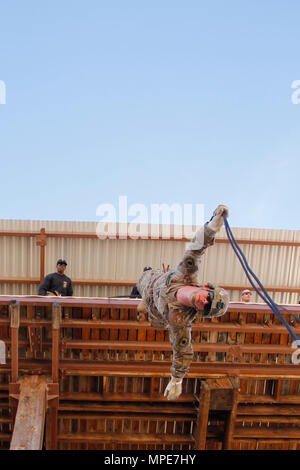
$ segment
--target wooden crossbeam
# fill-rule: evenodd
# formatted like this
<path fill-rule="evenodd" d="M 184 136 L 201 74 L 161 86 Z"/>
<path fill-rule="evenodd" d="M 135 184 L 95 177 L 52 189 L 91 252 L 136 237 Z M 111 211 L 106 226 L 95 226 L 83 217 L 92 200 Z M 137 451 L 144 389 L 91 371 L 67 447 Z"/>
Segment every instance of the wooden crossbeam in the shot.
<path fill-rule="evenodd" d="M 194 440 L 191 435 L 169 434 L 149 434 L 141 433 L 135 434 L 113 433 L 78 433 L 74 434 L 68 433 L 63 433 L 58 435 L 58 441 L 80 442 L 89 443 L 93 442 L 102 443 L 107 442 L 111 444 L 114 443 L 124 443 L 147 444 L 147 445 L 154 444 L 193 444 Z"/>
<path fill-rule="evenodd" d="M 44 426 L 46 407 L 46 376 L 24 376 L 21 382 L 19 402 L 15 422 L 10 448 L 10 450 L 38 450 L 42 449 L 44 430 Z"/>
<path fill-rule="evenodd" d="M 92 401 L 96 402 L 105 401 L 118 401 L 123 402 L 127 401 L 136 402 L 145 402 L 146 399 L 152 402 L 168 402 L 167 398 L 164 397 L 162 393 L 154 397 L 147 395 L 143 392 L 137 393 L 127 393 L 123 392 L 118 394 L 117 393 L 109 394 L 100 394 L 96 392 L 60 392 L 60 400 L 79 401 Z M 190 393 L 191 394 L 182 394 L 177 400 L 177 402 L 191 402 L 195 399 L 194 394 Z"/>
<path fill-rule="evenodd" d="M 120 376 L 141 377 L 169 377 L 170 373 L 170 362 L 160 361 L 155 361 L 151 362 L 143 361 L 136 362 L 132 361 L 99 361 L 71 360 L 64 359 L 60 361 L 60 369 L 65 376 L 71 375 L 86 376 L 112 376 L 116 375 Z M 300 369 L 297 365 L 287 364 L 233 363 L 219 362 L 214 363 L 200 362 L 193 362 L 190 369 L 188 376 L 190 378 L 220 377 L 230 375 L 234 376 L 237 375 L 243 378 L 272 379 L 299 380 L 300 376 Z M 51 374 L 51 362 L 45 360 L 41 361 L 37 360 L 28 360 L 20 359 L 19 364 L 19 369 L 21 373 L 28 373 L 28 371 L 37 374 Z M 0 364 L 0 373 L 10 373 L 12 360 L 8 359 L 6 364 Z M 300 398 L 295 396 L 297 400 Z"/>
<path fill-rule="evenodd" d="M 134 413 L 126 413 L 122 414 L 121 412 L 117 413 L 88 413 L 84 412 L 78 413 L 70 412 L 72 413 L 59 413 L 59 419 L 91 420 L 103 420 L 108 419 L 129 420 L 133 420 L 146 421 L 153 420 L 165 422 L 168 421 L 184 422 L 189 421 L 187 422 L 195 421 L 196 417 L 191 415 L 165 414 L 163 410 L 161 414 L 146 414 L 140 413 L 137 411 Z"/>
<path fill-rule="evenodd" d="M 237 412 L 238 416 L 242 415 L 255 416 L 269 416 L 273 415 L 288 416 L 296 416 L 300 417 L 300 406 L 286 405 L 282 404 L 264 405 L 249 405 L 239 403 Z"/>
<path fill-rule="evenodd" d="M 79 403 L 69 402 L 61 400 L 59 408 L 59 414 L 63 412 L 76 412 L 80 411 L 101 413 L 106 412 L 106 413 L 113 412 L 118 414 L 121 413 L 137 413 L 141 409 L 143 413 L 148 413 L 151 415 L 157 413 L 163 413 L 166 417 L 170 414 L 196 415 L 196 409 L 189 404 L 179 403 L 177 401 L 173 403 L 166 402 L 160 403 L 150 403 L 144 402 L 141 407 L 137 407 L 135 403 L 121 401 L 115 402 L 104 402 L 97 403 L 93 402 L 91 403 L 85 402 Z"/>
<path fill-rule="evenodd" d="M 172 351 L 171 343 L 165 342 L 130 341 L 111 341 L 75 340 L 66 340 L 64 343 L 64 349 L 86 349 L 121 350 L 136 351 L 140 350 L 147 351 Z M 193 348 L 194 352 L 210 352 L 214 353 L 219 352 L 224 352 L 228 353 L 235 350 L 237 354 L 249 353 L 266 354 L 276 353 L 281 354 L 290 354 L 296 349 L 286 345 L 280 345 L 276 344 L 272 345 L 260 345 L 244 344 L 235 346 L 219 343 L 205 343 L 201 344 L 193 344 Z"/>
<path fill-rule="evenodd" d="M 270 323 L 253 324 L 249 323 L 227 322 L 221 322 L 208 323 L 202 322 L 193 324 L 193 331 L 206 332 L 213 332 L 234 333 L 232 334 L 241 333 L 268 334 L 287 334 L 286 327 Z M 62 328 L 80 328 L 99 329 L 104 329 L 115 328 L 129 330 L 137 330 L 143 328 L 147 328 L 148 331 L 155 331 L 148 321 L 144 321 L 138 322 L 134 320 L 106 320 L 95 320 L 65 319 L 61 323 Z M 20 318 L 20 326 L 33 327 L 51 327 L 51 320 L 43 319 Z M 9 326 L 9 319 L 4 319 L 0 318 L 0 327 Z M 300 327 L 295 325 L 294 330 L 296 334 L 300 334 Z"/>
<path fill-rule="evenodd" d="M 270 427 L 236 427 L 234 434 L 234 438 L 247 438 L 268 438 L 273 439 L 271 438 L 292 439 L 300 439 L 300 429 L 291 427 L 280 428 Z"/>
<path fill-rule="evenodd" d="M 236 418 L 236 423 L 268 423 L 277 423 L 275 424 L 282 423 L 300 425 L 300 417 L 288 416 L 240 416 Z"/>

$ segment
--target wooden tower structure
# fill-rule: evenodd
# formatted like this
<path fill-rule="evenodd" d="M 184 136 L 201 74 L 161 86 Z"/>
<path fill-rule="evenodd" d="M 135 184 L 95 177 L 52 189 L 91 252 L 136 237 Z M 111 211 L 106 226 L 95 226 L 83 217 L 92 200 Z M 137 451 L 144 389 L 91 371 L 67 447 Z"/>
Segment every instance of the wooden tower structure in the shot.
<path fill-rule="evenodd" d="M 167 330 L 153 329 L 145 317 L 137 317 L 137 300 L 125 298 L 66 298 L 23 296 L 0 296 L 0 449 L 10 449 L 185 450 L 204 449 L 263 450 L 270 449 L 300 450 L 300 366 L 291 360 L 295 349 L 285 328 L 266 305 L 231 303 L 224 317 L 204 320 L 197 316 L 193 326 L 194 359 L 189 373 L 183 381 L 183 392 L 177 401 L 167 401 L 162 394 L 170 378 L 171 350 Z M 300 328 L 291 315 L 284 311 L 284 316 L 299 336 Z M 291 313 L 300 314 L 300 305 L 287 305 Z"/>

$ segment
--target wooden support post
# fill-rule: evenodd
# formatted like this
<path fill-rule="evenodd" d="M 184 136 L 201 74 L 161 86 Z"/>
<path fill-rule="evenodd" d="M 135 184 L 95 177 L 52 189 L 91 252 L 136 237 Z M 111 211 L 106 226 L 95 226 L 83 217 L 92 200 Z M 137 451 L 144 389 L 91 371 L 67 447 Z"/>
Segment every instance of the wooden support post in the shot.
<path fill-rule="evenodd" d="M 58 383 L 59 363 L 59 346 L 60 334 L 61 312 L 61 305 L 57 303 L 53 303 L 52 310 L 52 383 Z"/>
<path fill-rule="evenodd" d="M 10 317 L 11 339 L 11 382 L 16 383 L 18 379 L 18 338 L 20 319 L 20 304 L 15 301 L 11 301 L 10 308 Z"/>
<path fill-rule="evenodd" d="M 57 426 L 58 418 L 58 387 L 56 388 L 57 393 L 54 399 L 48 402 L 48 406 L 46 421 L 46 450 L 57 450 L 57 442 L 58 424 Z"/>
<path fill-rule="evenodd" d="M 45 247 L 47 244 L 47 236 L 45 232 L 45 228 L 41 228 L 40 230 L 40 234 L 36 235 L 36 246 L 40 246 L 40 281 L 41 283 L 45 276 Z"/>
<path fill-rule="evenodd" d="M 199 402 L 198 414 L 197 418 L 196 429 L 194 437 L 195 441 L 195 450 L 205 450 L 206 446 L 206 442 L 208 419 L 209 415 L 210 403 L 210 391 L 209 387 L 204 380 L 201 384 Z"/>
<path fill-rule="evenodd" d="M 46 423 L 46 450 L 57 450 L 58 417 L 59 395 L 59 351 L 60 331 L 60 327 L 62 316 L 61 305 L 57 303 L 53 303 L 52 310 L 52 383 L 47 384 L 47 395 L 48 407 Z"/>
<path fill-rule="evenodd" d="M 20 386 L 20 394 L 18 407 L 14 427 L 10 448 L 10 450 L 41 450 L 43 445 L 44 425 L 46 406 L 46 376 L 34 376 L 24 376 Z"/>
<path fill-rule="evenodd" d="M 233 391 L 232 406 L 231 410 L 228 415 L 225 424 L 225 431 L 223 443 L 223 450 L 232 450 L 233 446 L 233 438 L 235 427 L 237 411 L 238 404 L 239 390 L 239 378 L 232 378 L 231 380 L 233 387 Z"/>
<path fill-rule="evenodd" d="M 233 379 L 231 380 L 228 376 L 223 378 L 211 379 L 207 379 L 206 383 L 211 391 L 211 397 L 210 408 L 211 410 L 226 411 L 231 411 L 233 404 L 233 391 L 234 393 Z"/>
<path fill-rule="evenodd" d="M 239 390 L 238 379 L 234 378 L 224 377 L 226 378 L 208 379 L 201 383 L 199 402 L 198 414 L 196 426 L 196 430 L 194 435 L 195 443 L 195 449 L 200 450 L 205 450 L 206 446 L 207 428 L 208 424 L 209 412 L 211 410 L 215 412 L 218 411 L 228 414 L 225 421 L 225 433 L 223 443 L 223 448 L 227 449 L 231 449 L 238 402 L 238 394 Z"/>

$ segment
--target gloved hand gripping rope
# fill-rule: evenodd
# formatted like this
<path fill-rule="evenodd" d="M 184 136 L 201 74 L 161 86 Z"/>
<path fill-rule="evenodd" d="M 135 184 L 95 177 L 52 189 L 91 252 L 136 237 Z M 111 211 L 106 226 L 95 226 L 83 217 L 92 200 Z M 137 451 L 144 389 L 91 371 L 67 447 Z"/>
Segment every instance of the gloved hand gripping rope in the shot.
<path fill-rule="evenodd" d="M 270 297 L 266 290 L 257 277 L 253 272 L 249 266 L 245 256 L 235 240 L 227 220 L 226 216 L 227 215 L 223 213 L 224 224 L 229 241 L 234 251 L 237 256 L 248 279 L 250 283 L 254 289 L 257 293 L 271 309 L 284 325 L 296 343 L 299 349 L 300 344 L 300 340 L 285 319 L 281 313 L 279 309 L 283 309 L 289 313 L 289 311 L 283 307 L 279 307 Z M 261 293 L 252 280 L 251 277 L 256 281 L 260 288 L 262 292 Z M 295 318 L 297 322 L 300 322 L 298 318 L 292 314 L 291 315 Z"/>

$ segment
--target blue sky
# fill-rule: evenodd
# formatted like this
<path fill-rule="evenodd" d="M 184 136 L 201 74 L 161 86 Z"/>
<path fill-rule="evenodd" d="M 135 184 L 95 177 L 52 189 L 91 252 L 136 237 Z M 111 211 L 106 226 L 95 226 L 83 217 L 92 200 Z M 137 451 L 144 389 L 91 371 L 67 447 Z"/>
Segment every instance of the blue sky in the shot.
<path fill-rule="evenodd" d="M 204 204 L 206 219 L 220 202 L 230 207 L 231 226 L 300 230 L 299 203 L 300 149 L 300 106 L 292 103 L 292 82 L 300 79 L 300 62 L 299 55 L 300 33 L 299 23 L 300 5 L 298 1 L 259 0 L 197 1 L 160 0 L 60 1 L 17 0 L 0 4 L 0 79 L 6 83 L 6 104 L 0 105 L 0 150 L 2 169 L 0 189 L 1 205 L 0 218 L 98 221 L 96 210 L 100 203 L 117 204 L 119 195 L 126 195 L 130 204 Z"/>

